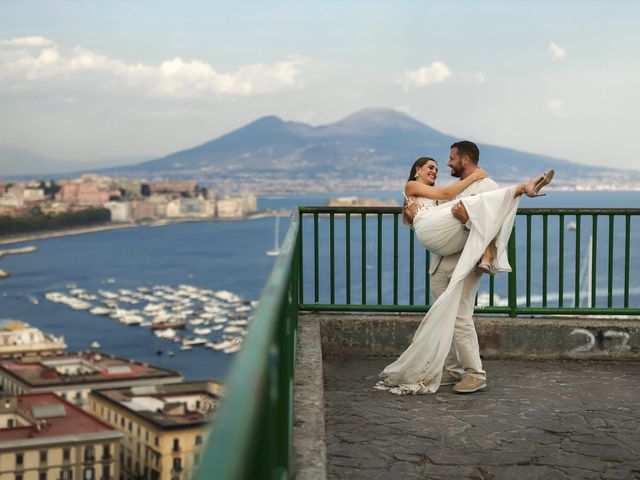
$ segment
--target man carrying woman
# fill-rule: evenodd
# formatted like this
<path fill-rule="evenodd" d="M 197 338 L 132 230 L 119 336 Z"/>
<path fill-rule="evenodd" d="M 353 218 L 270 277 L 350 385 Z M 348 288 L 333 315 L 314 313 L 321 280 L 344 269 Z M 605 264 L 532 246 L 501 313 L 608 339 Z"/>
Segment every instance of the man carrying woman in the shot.
<path fill-rule="evenodd" d="M 482 368 L 476 331 L 472 318 L 475 299 L 482 272 L 510 271 L 506 248 L 521 195 L 538 196 L 540 189 L 551 181 L 553 170 L 525 182 L 501 189 L 478 167 L 479 151 L 473 142 L 462 141 L 452 144 L 448 163 L 452 176 L 460 178 L 460 182 L 441 188 L 433 186 L 437 177 L 437 164 L 435 160 L 424 157 L 415 162 L 405 189 L 404 221 L 411 224 L 420 241 L 433 253 L 430 271 L 434 303 L 416 331 L 412 343 L 397 360 L 385 368 L 376 387 L 398 395 L 411 394 L 434 393 L 441 384 L 454 384 L 454 391 L 461 393 L 472 393 L 486 388 L 486 373 Z M 461 198 L 460 202 L 437 204 L 437 200 Z"/>

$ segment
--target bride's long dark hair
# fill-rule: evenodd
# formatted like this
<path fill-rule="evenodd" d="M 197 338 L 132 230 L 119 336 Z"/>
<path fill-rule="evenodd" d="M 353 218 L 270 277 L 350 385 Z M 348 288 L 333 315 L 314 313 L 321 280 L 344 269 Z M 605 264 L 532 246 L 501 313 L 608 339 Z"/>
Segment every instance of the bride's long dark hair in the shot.
<path fill-rule="evenodd" d="M 431 161 L 438 165 L 436 160 L 430 157 L 419 157 L 414 163 L 410 171 L 409 177 L 407 182 L 415 180 L 416 170 L 421 167 L 425 165 L 427 162 Z M 403 207 L 402 212 L 402 220 L 405 225 L 411 226 L 412 224 L 411 220 L 408 216 L 406 211 L 406 207 L 408 204 L 408 198 L 404 195 Z"/>
<path fill-rule="evenodd" d="M 414 163 L 410 171 L 409 177 L 407 181 L 408 182 L 416 179 L 415 178 L 416 170 L 421 167 L 425 165 L 428 161 L 431 161 L 438 165 L 437 161 L 434 159 L 430 157 L 419 157 Z"/>

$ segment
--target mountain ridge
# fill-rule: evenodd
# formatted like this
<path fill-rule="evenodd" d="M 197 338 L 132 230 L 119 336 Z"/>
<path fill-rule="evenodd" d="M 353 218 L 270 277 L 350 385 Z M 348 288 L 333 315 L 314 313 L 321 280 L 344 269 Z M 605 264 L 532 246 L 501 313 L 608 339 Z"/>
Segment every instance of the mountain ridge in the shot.
<path fill-rule="evenodd" d="M 239 128 L 193 147 L 134 164 L 100 169 L 99 173 L 149 179 L 194 179 L 203 184 L 226 191 L 248 189 L 258 192 L 294 192 L 401 188 L 413 161 L 420 156 L 430 156 L 439 160 L 441 172 L 445 170 L 451 144 L 462 139 L 439 131 L 402 112 L 385 108 L 369 108 L 357 111 L 333 123 L 314 126 L 302 122 L 288 121 L 274 115 L 260 117 Z M 640 172 L 593 167 L 556 158 L 478 142 L 481 153 L 480 164 L 499 182 L 516 182 L 551 168 L 557 170 L 554 185 L 575 185 L 579 179 L 595 183 L 607 178 L 620 182 L 628 178 L 640 185 Z"/>

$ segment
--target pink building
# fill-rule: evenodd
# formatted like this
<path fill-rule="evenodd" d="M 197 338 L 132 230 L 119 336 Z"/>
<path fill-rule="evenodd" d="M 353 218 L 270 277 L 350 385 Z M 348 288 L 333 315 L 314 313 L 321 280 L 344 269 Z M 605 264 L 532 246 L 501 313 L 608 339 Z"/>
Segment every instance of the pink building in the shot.
<path fill-rule="evenodd" d="M 96 182 L 92 181 L 80 183 L 70 183 L 64 184 L 56 195 L 56 200 L 64 201 L 70 203 L 75 203 L 80 205 L 93 206 L 99 206 L 109 201 L 110 191 L 103 187 Z"/>

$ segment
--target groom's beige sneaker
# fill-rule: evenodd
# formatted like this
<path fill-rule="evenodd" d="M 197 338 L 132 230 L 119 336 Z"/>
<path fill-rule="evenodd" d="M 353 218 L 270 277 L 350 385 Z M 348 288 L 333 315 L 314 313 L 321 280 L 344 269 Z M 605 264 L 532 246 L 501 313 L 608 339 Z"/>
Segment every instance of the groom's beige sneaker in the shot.
<path fill-rule="evenodd" d="M 485 380 L 473 377 L 469 375 L 465 375 L 462 380 L 453 387 L 453 391 L 460 393 L 473 393 L 485 389 L 487 385 Z"/>
<path fill-rule="evenodd" d="M 447 370 L 444 370 L 441 377 L 440 384 L 441 386 L 448 385 L 453 385 L 459 383 L 461 379 L 460 377 Z"/>

